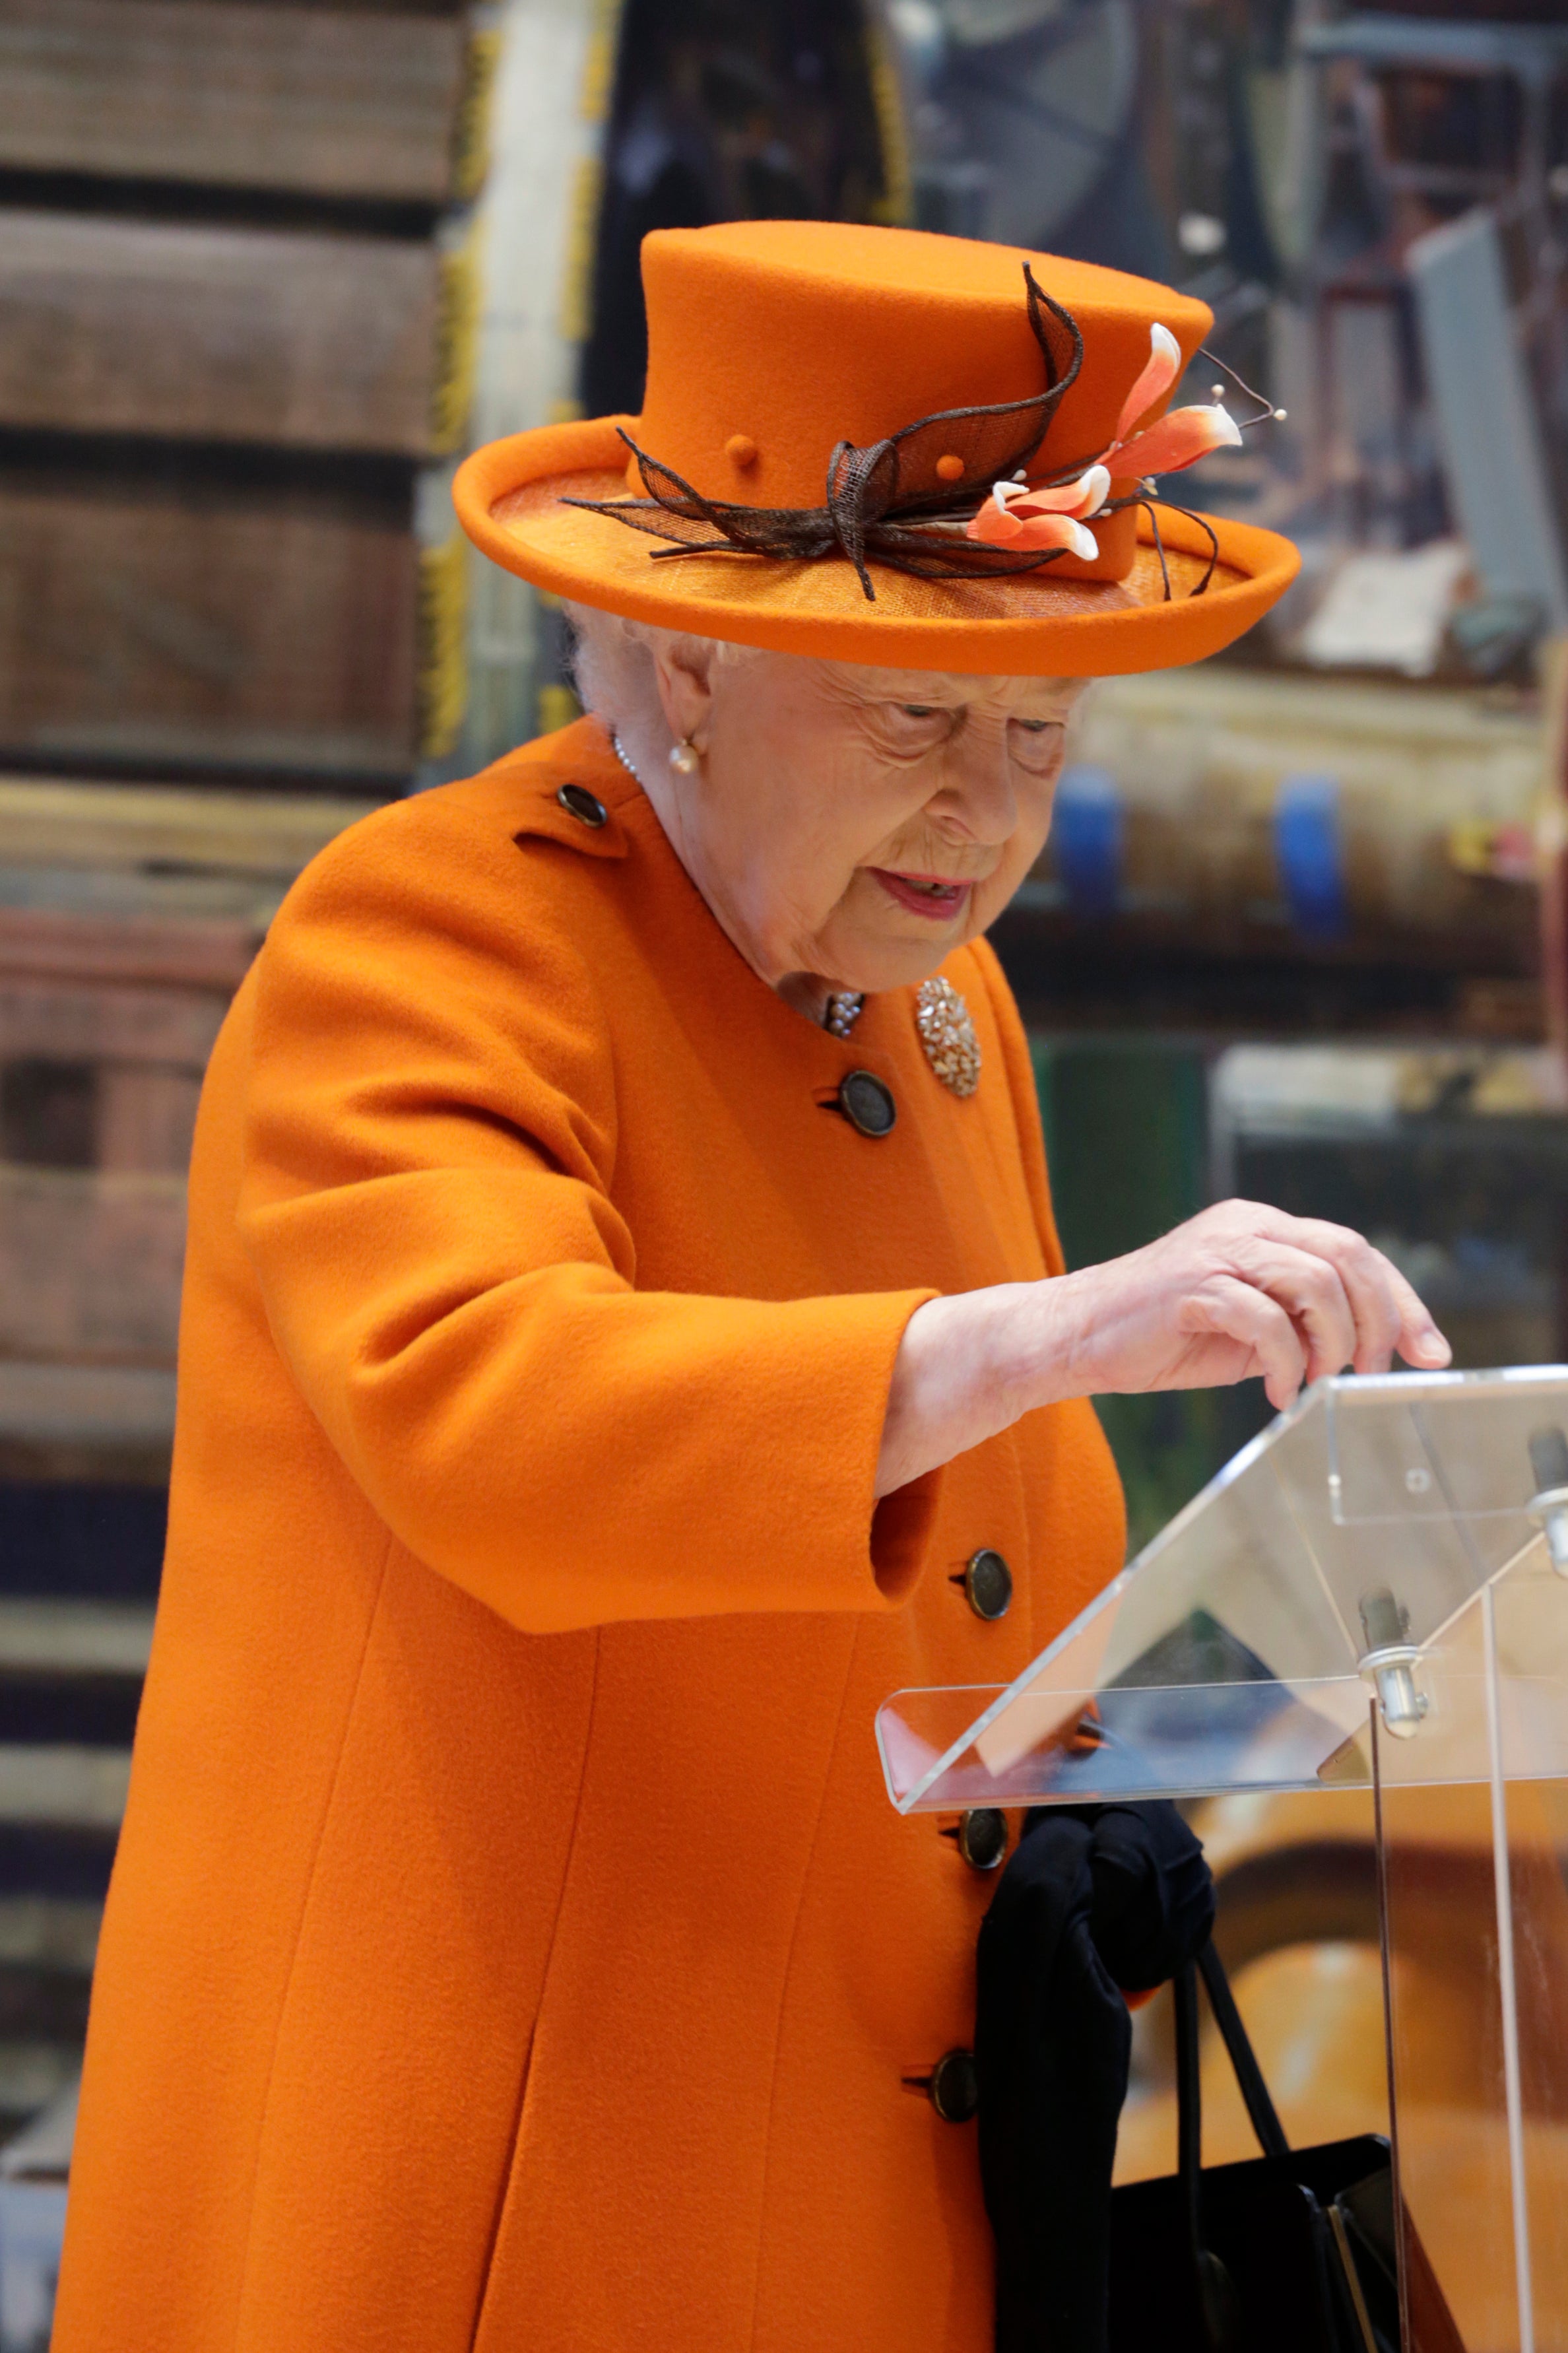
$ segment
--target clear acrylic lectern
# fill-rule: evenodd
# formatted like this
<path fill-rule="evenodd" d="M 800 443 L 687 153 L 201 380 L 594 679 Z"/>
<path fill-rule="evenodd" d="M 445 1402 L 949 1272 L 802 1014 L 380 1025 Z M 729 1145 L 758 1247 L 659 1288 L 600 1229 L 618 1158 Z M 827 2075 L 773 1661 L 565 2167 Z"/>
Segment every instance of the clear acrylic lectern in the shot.
<path fill-rule="evenodd" d="M 889 1794 L 900 1810 L 1370 1787 L 1374 1791 L 1394 2157 L 1401 2207 L 1434 2266 L 1467 2353 L 1568 2353 L 1568 1366 L 1472 1374 L 1344 1377 L 1320 1384 L 1262 1434 L 1009 1686 L 900 1692 L 879 1710 L 877 1733 Z M 1422 2353 L 1406 2300 L 1405 2346 Z"/>

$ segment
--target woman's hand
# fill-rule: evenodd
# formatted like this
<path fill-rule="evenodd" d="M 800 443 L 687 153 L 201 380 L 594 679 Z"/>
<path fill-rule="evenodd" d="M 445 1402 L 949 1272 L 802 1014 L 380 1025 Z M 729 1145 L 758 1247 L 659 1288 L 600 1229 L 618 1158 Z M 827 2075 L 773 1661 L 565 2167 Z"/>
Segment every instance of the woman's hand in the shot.
<path fill-rule="evenodd" d="M 910 1317 L 894 1367 L 876 1489 L 879 1496 L 994 1434 L 1038 1406 L 1069 1397 L 1226 1385 L 1259 1374 L 1277 1409 L 1290 1404 L 1301 1385 L 1351 1366 L 1360 1373 L 1387 1371 L 1395 1353 L 1418 1369 L 1439 1369 L 1452 1354 L 1418 1295 L 1385 1256 L 1349 1229 L 1241 1200 L 1213 1207 L 1142 1250 L 1099 1266 L 1039 1283 L 1001 1286 L 932 1301 Z"/>
<path fill-rule="evenodd" d="M 1352 1229 L 1235 1199 L 1210 1208 L 1142 1250 L 1063 1279 L 1050 1290 L 1070 1295 L 1071 1393 L 1136 1392 L 1225 1385 L 1261 1374 L 1270 1402 L 1282 1410 L 1302 1385 L 1350 1366 L 1362 1374 L 1387 1371 L 1396 1350 L 1408 1363 L 1434 1368 L 1447 1364 L 1451 1353 L 1421 1300 L 1386 1257 Z"/>

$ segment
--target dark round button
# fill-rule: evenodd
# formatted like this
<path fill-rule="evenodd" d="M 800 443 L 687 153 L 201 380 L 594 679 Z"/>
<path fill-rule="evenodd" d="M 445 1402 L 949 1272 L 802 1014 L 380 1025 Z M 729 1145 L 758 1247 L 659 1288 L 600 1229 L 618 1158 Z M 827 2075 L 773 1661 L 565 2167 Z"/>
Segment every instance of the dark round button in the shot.
<path fill-rule="evenodd" d="M 936 2063 L 930 2081 L 929 2094 L 937 2114 L 945 2121 L 956 2124 L 967 2123 L 976 2115 L 979 2104 L 978 2079 L 973 2054 L 967 2050 L 956 2049 L 947 2052 Z"/>
<path fill-rule="evenodd" d="M 887 1136 L 895 1124 L 897 1114 L 893 1095 L 884 1082 L 868 1071 L 855 1070 L 847 1074 L 841 1083 L 837 1099 L 839 1109 L 858 1131 L 871 1138 Z"/>
<path fill-rule="evenodd" d="M 583 824 L 596 830 L 607 822 L 607 812 L 603 803 L 587 788 L 574 783 L 566 783 L 559 788 L 556 797 L 558 803 Z"/>
<path fill-rule="evenodd" d="M 1006 1850 L 1008 1834 L 1005 1816 L 999 1809 L 979 1808 L 965 1812 L 960 1824 L 957 1841 L 958 1850 L 964 1862 L 977 1872 L 987 1872 L 995 1868 L 1002 1861 Z"/>
<path fill-rule="evenodd" d="M 1006 1613 L 1013 1597 L 1014 1580 L 1007 1562 L 998 1551 L 989 1547 L 978 1549 L 967 1562 L 963 1579 L 968 1602 L 977 1616 L 987 1620 L 998 1620 Z"/>

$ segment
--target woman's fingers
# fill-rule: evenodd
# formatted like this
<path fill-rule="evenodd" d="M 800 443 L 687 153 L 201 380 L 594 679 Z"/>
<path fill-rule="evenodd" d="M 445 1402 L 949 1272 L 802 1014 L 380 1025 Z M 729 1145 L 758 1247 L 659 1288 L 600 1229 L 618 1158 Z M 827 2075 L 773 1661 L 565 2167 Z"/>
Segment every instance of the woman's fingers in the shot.
<path fill-rule="evenodd" d="M 1233 1248 L 1237 1271 L 1271 1296 L 1289 1315 L 1305 1346 L 1307 1380 L 1313 1380 L 1337 1373 L 1352 1361 L 1357 1351 L 1357 1325 L 1350 1299 L 1337 1266 L 1331 1259 L 1271 1238 L 1251 1236 Z"/>
<path fill-rule="evenodd" d="M 1353 1346 L 1346 1360 L 1359 1373 L 1388 1372 L 1401 1334 L 1404 1309 L 1394 1285 L 1404 1282 L 1389 1261 L 1360 1235 L 1323 1221 L 1301 1220 L 1302 1246 L 1321 1250 L 1335 1268 L 1351 1309 L 1354 1329 Z"/>
<path fill-rule="evenodd" d="M 1450 1361 L 1451 1351 L 1422 1299 L 1393 1262 L 1357 1232 L 1326 1220 L 1295 1219 L 1278 1211 L 1269 1213 L 1267 1230 L 1280 1240 L 1321 1255 L 1334 1266 L 1352 1309 L 1357 1341 L 1350 1360 L 1361 1373 L 1387 1372 L 1396 1349 L 1410 1364 L 1439 1368 Z"/>
<path fill-rule="evenodd" d="M 1227 1270 L 1241 1284 L 1267 1296 L 1289 1319 L 1297 1340 L 1294 1357 L 1280 1355 L 1277 1327 L 1266 1317 L 1258 1325 L 1274 1353 L 1268 1393 L 1277 1406 L 1293 1395 L 1300 1378 L 1311 1381 L 1337 1373 L 1349 1364 L 1363 1373 L 1387 1371 L 1396 1348 L 1412 1364 L 1434 1366 L 1447 1364 L 1452 1354 L 1416 1293 L 1387 1258 L 1354 1232 L 1326 1221 L 1299 1219 L 1253 1204 L 1226 1204 Z"/>
<path fill-rule="evenodd" d="M 1289 1314 L 1268 1292 L 1237 1275 L 1217 1271 L 1205 1278 L 1178 1306 L 1176 1323 L 1184 1334 L 1227 1338 L 1250 1350 L 1271 1403 L 1281 1411 L 1295 1399 L 1308 1367 L 1307 1349 Z"/>

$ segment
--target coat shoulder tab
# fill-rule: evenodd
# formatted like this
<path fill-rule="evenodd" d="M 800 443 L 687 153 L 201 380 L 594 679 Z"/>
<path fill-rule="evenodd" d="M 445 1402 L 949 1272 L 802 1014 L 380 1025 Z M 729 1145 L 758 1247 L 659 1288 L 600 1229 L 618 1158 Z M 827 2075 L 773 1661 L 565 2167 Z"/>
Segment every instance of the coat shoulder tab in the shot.
<path fill-rule="evenodd" d="M 505 776 L 508 788 L 506 816 L 519 848 L 538 838 L 590 857 L 616 860 L 627 856 L 629 839 L 618 814 L 618 804 L 637 788 L 619 765 L 596 723 L 584 720 L 526 747 L 490 773 Z"/>

